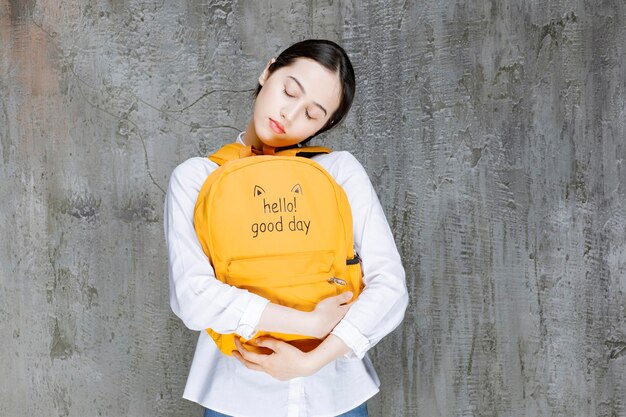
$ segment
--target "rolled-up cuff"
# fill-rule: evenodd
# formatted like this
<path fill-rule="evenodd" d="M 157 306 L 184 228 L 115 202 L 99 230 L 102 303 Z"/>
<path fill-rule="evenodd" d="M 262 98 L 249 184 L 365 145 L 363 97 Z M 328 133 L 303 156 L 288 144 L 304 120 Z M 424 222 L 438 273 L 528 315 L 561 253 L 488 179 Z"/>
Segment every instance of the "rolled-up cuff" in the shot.
<path fill-rule="evenodd" d="M 345 358 L 351 358 L 355 357 L 362 359 L 371 346 L 369 340 L 353 325 L 343 318 L 332 331 L 331 333 L 340 338 L 352 350 L 344 355 Z"/>
<path fill-rule="evenodd" d="M 269 300 L 251 293 L 250 300 L 238 324 L 236 333 L 238 334 L 247 340 L 252 339 L 257 332 L 256 328 L 260 320 L 262 314 L 269 301 Z"/>

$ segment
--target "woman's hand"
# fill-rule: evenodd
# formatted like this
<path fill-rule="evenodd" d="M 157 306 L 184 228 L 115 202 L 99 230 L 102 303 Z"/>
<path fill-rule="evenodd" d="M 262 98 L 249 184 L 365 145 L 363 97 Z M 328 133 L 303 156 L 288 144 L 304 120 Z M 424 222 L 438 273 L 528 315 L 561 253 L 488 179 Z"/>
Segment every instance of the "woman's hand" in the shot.
<path fill-rule="evenodd" d="M 330 335 L 316 348 L 310 352 L 306 353 L 283 341 L 268 337 L 261 337 L 255 340 L 256 345 L 271 349 L 274 353 L 268 354 L 260 354 L 248 351 L 240 342 L 236 336 L 235 340 L 237 350 L 232 352 L 234 357 L 244 364 L 248 369 L 264 372 L 277 379 L 285 381 L 297 377 L 302 377 L 312 375 L 329 363 L 351 350 L 338 336 Z"/>
<path fill-rule="evenodd" d="M 325 338 L 346 314 L 352 303 L 346 304 L 353 296 L 352 292 L 346 292 L 335 296 L 329 297 L 319 302 L 316 306 L 314 310 L 309 313 L 309 330 L 307 333 L 311 336 L 320 339 Z"/>
<path fill-rule="evenodd" d="M 238 337 L 234 337 L 237 350 L 232 352 L 234 357 L 244 364 L 248 369 L 264 372 L 279 380 L 285 381 L 297 377 L 308 376 L 318 371 L 319 369 L 306 353 L 291 345 L 283 341 L 266 336 L 255 339 L 254 343 L 259 346 L 265 347 L 270 349 L 274 352 L 270 354 L 261 354 L 248 351 L 240 342 Z"/>

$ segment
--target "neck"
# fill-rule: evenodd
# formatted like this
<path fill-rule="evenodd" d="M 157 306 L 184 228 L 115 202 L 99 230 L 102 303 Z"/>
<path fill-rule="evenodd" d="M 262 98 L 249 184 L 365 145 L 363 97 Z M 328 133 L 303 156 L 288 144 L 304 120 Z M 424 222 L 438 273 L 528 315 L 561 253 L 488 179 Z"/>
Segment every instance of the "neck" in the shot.
<path fill-rule="evenodd" d="M 263 144 L 260 140 L 257 135 L 254 126 L 254 122 L 252 118 L 247 126 L 246 130 L 242 139 L 245 145 L 250 146 L 250 145 L 255 148 L 260 150 L 263 149 Z"/>

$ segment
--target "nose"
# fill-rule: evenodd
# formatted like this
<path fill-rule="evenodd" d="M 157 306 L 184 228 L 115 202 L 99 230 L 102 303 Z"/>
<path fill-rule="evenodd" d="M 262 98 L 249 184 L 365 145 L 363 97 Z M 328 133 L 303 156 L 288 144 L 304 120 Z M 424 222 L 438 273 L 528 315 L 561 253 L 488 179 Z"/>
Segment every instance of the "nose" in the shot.
<path fill-rule="evenodd" d="M 281 113 L 281 116 L 285 121 L 290 122 L 295 119 L 296 115 L 299 110 L 299 105 L 285 105 L 281 110 L 280 115 Z"/>

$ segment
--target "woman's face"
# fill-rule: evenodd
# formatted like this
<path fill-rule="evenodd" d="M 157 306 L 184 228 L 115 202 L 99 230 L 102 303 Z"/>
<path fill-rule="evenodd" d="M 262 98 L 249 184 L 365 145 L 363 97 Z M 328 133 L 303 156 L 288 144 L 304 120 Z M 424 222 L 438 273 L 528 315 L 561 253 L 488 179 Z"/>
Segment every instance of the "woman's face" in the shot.
<path fill-rule="evenodd" d="M 270 75 L 267 67 L 275 60 L 271 60 L 259 78 L 259 83 L 262 87 L 255 101 L 253 118 L 256 134 L 260 141 L 267 145 L 274 147 L 281 147 L 293 145 L 302 141 L 313 135 L 324 126 L 334 112 L 339 107 L 341 96 L 341 85 L 338 73 L 329 70 L 313 60 L 305 58 L 298 58 L 291 64 L 276 70 Z"/>

